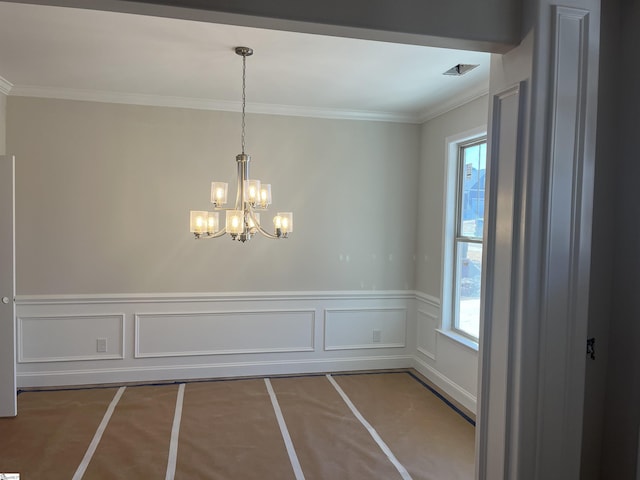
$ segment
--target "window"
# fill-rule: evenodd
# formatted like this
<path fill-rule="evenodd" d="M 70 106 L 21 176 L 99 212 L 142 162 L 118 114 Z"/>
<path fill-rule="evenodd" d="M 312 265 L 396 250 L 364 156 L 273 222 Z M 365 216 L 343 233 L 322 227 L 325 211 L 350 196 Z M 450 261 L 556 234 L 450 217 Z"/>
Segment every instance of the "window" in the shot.
<path fill-rule="evenodd" d="M 452 252 L 453 265 L 451 265 L 452 295 L 451 330 L 477 341 L 479 336 L 480 310 L 480 299 L 482 268 L 486 159 L 486 137 L 457 144 L 457 153 L 455 213 Z"/>

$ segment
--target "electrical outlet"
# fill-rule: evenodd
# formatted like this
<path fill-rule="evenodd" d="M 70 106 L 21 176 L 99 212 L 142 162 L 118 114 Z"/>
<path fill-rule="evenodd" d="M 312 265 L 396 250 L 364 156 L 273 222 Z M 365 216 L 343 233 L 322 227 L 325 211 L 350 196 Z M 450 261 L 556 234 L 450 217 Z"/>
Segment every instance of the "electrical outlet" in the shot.
<path fill-rule="evenodd" d="M 380 343 L 381 341 L 381 333 L 382 333 L 380 329 L 374 329 L 373 332 L 372 337 L 372 341 L 375 343 Z"/>
<path fill-rule="evenodd" d="M 107 351 L 107 339 L 105 338 L 99 338 L 96 340 L 96 344 L 97 352 L 100 353 L 106 353 Z"/>

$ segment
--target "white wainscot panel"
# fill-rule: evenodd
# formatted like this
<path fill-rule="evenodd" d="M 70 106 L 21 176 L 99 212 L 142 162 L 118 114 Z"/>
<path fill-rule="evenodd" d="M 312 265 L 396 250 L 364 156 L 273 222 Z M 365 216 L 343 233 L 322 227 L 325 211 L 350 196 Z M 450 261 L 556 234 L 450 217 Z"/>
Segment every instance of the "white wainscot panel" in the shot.
<path fill-rule="evenodd" d="M 472 396 L 476 397 L 477 392 L 478 370 L 478 352 L 439 332 L 438 341 L 438 370 L 446 377 Z"/>
<path fill-rule="evenodd" d="M 124 350 L 124 314 L 96 315 L 90 315 L 30 316 L 18 317 L 18 363 L 24 363 L 116 359 L 122 359 Z M 98 341 L 104 341 L 106 352 L 98 352 Z"/>
<path fill-rule="evenodd" d="M 166 357 L 207 355 L 314 351 L 314 336 L 315 310 L 272 310 L 267 311 L 235 311 L 196 313 L 169 313 L 139 314 L 135 315 L 135 354 L 136 358 L 147 357 Z"/>
<path fill-rule="evenodd" d="M 436 330 L 439 324 L 437 316 L 428 312 L 422 310 L 418 310 L 417 341 L 417 350 L 429 358 L 436 361 Z"/>
<path fill-rule="evenodd" d="M 407 312 L 405 308 L 360 308 L 356 309 L 325 309 L 324 350 L 344 350 L 370 348 L 401 348 L 406 346 Z"/>

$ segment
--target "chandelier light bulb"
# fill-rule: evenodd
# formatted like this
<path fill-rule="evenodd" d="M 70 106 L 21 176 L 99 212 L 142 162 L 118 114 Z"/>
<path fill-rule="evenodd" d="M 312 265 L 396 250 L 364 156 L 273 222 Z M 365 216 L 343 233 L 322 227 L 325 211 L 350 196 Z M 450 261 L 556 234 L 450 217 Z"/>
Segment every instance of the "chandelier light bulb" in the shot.
<path fill-rule="evenodd" d="M 227 203 L 228 183 L 224 182 L 212 182 L 211 191 L 211 201 L 216 207 L 225 205 Z"/>

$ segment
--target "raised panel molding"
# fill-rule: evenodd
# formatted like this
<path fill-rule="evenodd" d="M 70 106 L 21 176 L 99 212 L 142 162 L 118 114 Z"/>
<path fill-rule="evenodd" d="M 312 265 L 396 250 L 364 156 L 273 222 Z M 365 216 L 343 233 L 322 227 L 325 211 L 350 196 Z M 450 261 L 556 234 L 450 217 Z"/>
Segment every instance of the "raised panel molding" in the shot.
<path fill-rule="evenodd" d="M 598 19 L 597 8 L 592 10 L 555 5 L 552 9 L 550 82 L 551 86 L 548 147 L 548 192 L 546 200 L 546 234 L 544 251 L 540 332 L 540 367 L 543 372 L 539 389 L 540 414 L 538 428 L 544 441 L 538 441 L 537 455 L 543 465 L 535 473 L 541 478 L 572 478 L 571 472 L 579 472 L 585 365 L 584 344 L 587 334 L 594 163 L 595 153 L 595 115 L 597 107 L 598 41 L 597 35 Z M 559 292 L 556 285 L 564 286 Z"/>
<path fill-rule="evenodd" d="M 325 309 L 324 342 L 324 350 L 343 350 L 381 348 L 406 348 L 407 308 L 352 308 L 350 309 Z M 380 330 L 380 342 L 374 342 L 374 330 Z"/>
<path fill-rule="evenodd" d="M 135 314 L 135 358 L 244 354 L 296 352 L 314 352 L 315 310 L 260 310 L 256 311 L 195 312 L 175 313 L 153 313 Z"/>
<path fill-rule="evenodd" d="M 17 327 L 18 363 L 34 363 L 65 362 L 89 360 L 116 360 L 124 358 L 124 336 L 125 314 L 90 314 L 83 315 L 17 316 Z M 97 353 L 96 348 L 96 342 L 97 338 L 106 338 L 108 346 L 117 348 L 116 353 Z"/>
<path fill-rule="evenodd" d="M 483 271 L 484 301 L 483 312 L 483 373 L 481 377 L 481 390 L 484 395 L 480 404 L 480 414 L 484 427 L 480 431 L 480 439 L 478 460 L 482 479 L 507 478 L 505 472 L 506 450 L 512 426 L 513 404 L 513 370 L 510 350 L 514 343 L 514 298 L 517 279 L 512 278 L 512 270 L 519 246 L 521 179 L 521 171 L 523 160 L 523 126 L 525 122 L 527 83 L 522 81 L 493 94 L 492 101 L 490 143 L 491 147 L 487 178 L 489 194 L 487 232 L 494 232 L 486 241 Z M 486 448 L 489 444 L 495 449 L 489 462 Z"/>
<path fill-rule="evenodd" d="M 439 325 L 439 321 L 438 316 L 422 310 L 418 310 L 417 339 L 417 351 L 431 359 L 436 360 L 437 351 L 436 332 Z"/>

